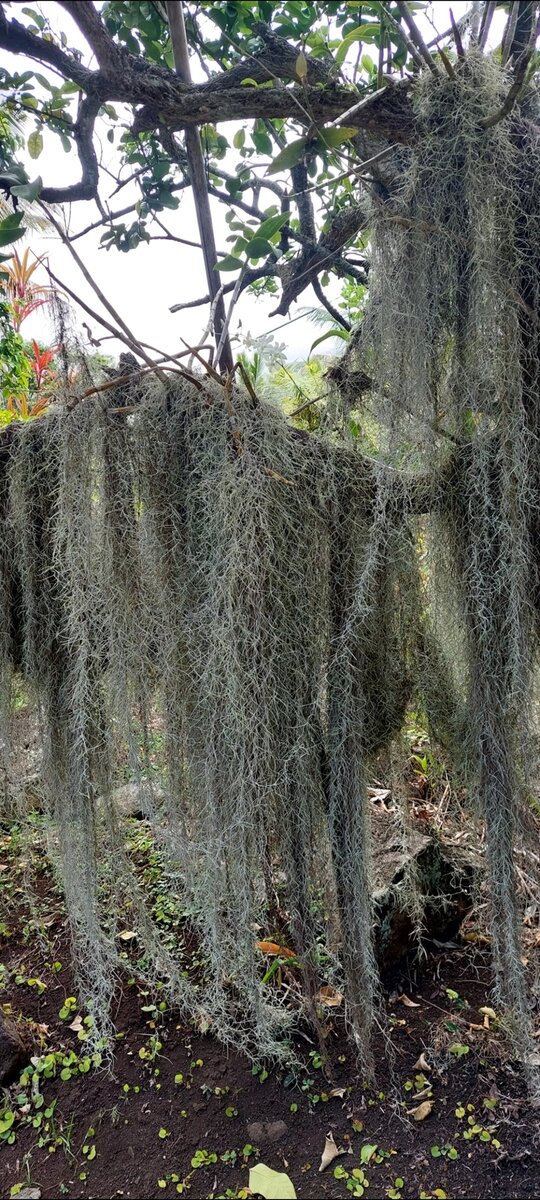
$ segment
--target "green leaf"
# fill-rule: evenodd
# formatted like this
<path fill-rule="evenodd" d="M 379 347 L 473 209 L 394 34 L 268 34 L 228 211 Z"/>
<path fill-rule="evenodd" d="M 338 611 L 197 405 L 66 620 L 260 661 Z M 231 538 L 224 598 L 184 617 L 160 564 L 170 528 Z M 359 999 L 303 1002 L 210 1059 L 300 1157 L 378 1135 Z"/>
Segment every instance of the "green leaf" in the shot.
<path fill-rule="evenodd" d="M 15 230 L 21 225 L 23 213 L 17 212 L 15 213 L 11 213 L 0 222 L 0 231 Z"/>
<path fill-rule="evenodd" d="M 63 133 L 60 133 L 60 137 L 64 151 L 67 153 L 71 152 L 72 146 L 71 141 L 67 135 Z"/>
<path fill-rule="evenodd" d="M 33 160 L 37 159 L 43 151 L 43 137 L 40 130 L 34 130 L 29 136 L 27 145 L 30 156 Z"/>
<path fill-rule="evenodd" d="M 285 169 L 289 169 L 301 161 L 305 149 L 307 138 L 301 138 L 292 142 L 278 154 L 266 172 L 268 175 L 277 173 Z"/>
<path fill-rule="evenodd" d="M 240 149 L 244 146 L 245 140 L 245 129 L 241 128 L 237 130 L 233 138 L 233 145 L 236 149 Z"/>
<path fill-rule="evenodd" d="M 470 1052 L 470 1048 L 468 1045 L 461 1043 L 453 1043 L 449 1048 L 449 1052 L 457 1057 L 462 1057 L 466 1055 Z"/>
<path fill-rule="evenodd" d="M 334 338 L 339 338 L 346 342 L 349 338 L 349 332 L 343 328 L 337 326 L 328 330 L 314 341 L 311 346 L 309 351 L 308 358 L 310 357 L 315 348 L 325 341 Z"/>
<path fill-rule="evenodd" d="M 253 259 L 258 259 L 272 253 L 273 247 L 266 239 L 257 235 L 249 241 L 246 247 L 245 252 L 247 257 Z"/>
<path fill-rule="evenodd" d="M 7 169 L 3 169 L 1 172 L 2 182 L 6 182 L 10 184 L 15 183 L 15 184 L 27 182 L 28 181 L 28 177 L 23 167 L 17 164 L 13 164 Z"/>
<path fill-rule="evenodd" d="M 163 206 L 170 209 L 177 209 L 179 205 L 179 199 L 169 191 L 164 190 L 159 192 L 158 199 Z"/>
<path fill-rule="evenodd" d="M 270 137 L 266 131 L 262 131 L 254 130 L 252 133 L 252 140 L 258 153 L 262 155 L 266 154 L 271 155 L 273 152 L 273 143 Z"/>
<path fill-rule="evenodd" d="M 216 268 L 220 272 L 228 272 L 240 269 L 245 264 L 238 258 L 232 255 L 228 255 L 221 259 Z"/>
<path fill-rule="evenodd" d="M 328 127 L 330 128 L 321 130 L 319 137 L 320 141 L 327 146 L 332 148 L 338 146 L 344 142 L 353 138 L 359 133 L 357 127 Z"/>
<path fill-rule="evenodd" d="M 22 217 L 22 213 L 13 213 L 0 222 L 0 247 L 8 245 L 23 237 L 26 232 L 24 228 L 19 228 Z"/>
<path fill-rule="evenodd" d="M 288 1175 L 274 1170 L 261 1163 L 249 1169 L 249 1187 L 251 1191 L 261 1196 L 266 1200 L 296 1200 L 296 1191 Z"/>
<path fill-rule="evenodd" d="M 358 26 L 345 36 L 338 49 L 335 58 L 336 65 L 339 66 L 343 63 L 351 46 L 356 42 L 364 40 L 374 40 L 375 36 L 381 32 L 379 24 L 365 24 Z"/>
<path fill-rule="evenodd" d="M 13 186 L 11 189 L 12 194 L 29 202 L 35 202 L 41 191 L 43 182 L 41 177 L 39 176 L 32 182 L 26 183 Z"/>
<path fill-rule="evenodd" d="M 287 223 L 290 217 L 290 213 L 278 213 L 262 222 L 257 231 L 256 236 L 259 237 L 269 239 Z"/>

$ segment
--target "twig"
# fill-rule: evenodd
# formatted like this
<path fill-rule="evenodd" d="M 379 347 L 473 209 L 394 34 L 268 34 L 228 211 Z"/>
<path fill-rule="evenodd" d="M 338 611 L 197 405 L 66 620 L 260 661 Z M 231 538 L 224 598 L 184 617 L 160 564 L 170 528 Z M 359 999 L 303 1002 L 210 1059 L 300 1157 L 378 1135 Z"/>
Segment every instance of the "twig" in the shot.
<path fill-rule="evenodd" d="M 288 415 L 289 420 L 290 419 L 300 414 L 309 407 L 314 404 L 326 398 L 323 396 L 318 396 L 305 402 L 300 406 Z"/>
<path fill-rule="evenodd" d="M 207 324 L 203 333 L 201 342 L 197 346 L 197 350 L 201 350 L 205 348 L 206 338 L 214 332 L 214 325 L 216 306 L 219 301 L 223 296 L 223 285 L 221 285 L 212 302 Z M 219 364 L 221 353 L 221 348 L 219 345 L 216 351 L 216 360 Z M 188 364 L 188 369 L 191 370 L 194 354 L 192 351 Z M 209 362 L 212 366 L 213 348 L 210 348 Z"/>
<path fill-rule="evenodd" d="M 245 273 L 245 265 L 240 272 L 233 289 L 230 303 L 221 333 L 219 342 L 216 353 L 216 359 L 219 361 L 225 339 L 228 338 L 228 334 L 233 312 L 240 294 L 243 289 L 243 281 Z"/>
<path fill-rule="evenodd" d="M 455 41 L 458 58 L 461 62 L 465 60 L 465 53 L 460 30 L 455 20 L 455 19 L 451 8 L 449 12 L 454 40 Z"/>
<path fill-rule="evenodd" d="M 412 40 L 419 52 L 425 63 L 432 72 L 437 74 L 437 68 L 432 56 L 429 51 L 409 9 L 408 4 L 402 0 L 397 0 L 397 6 L 400 13 L 408 28 Z"/>
<path fill-rule="evenodd" d="M 208 186 L 199 130 L 195 127 L 187 126 L 185 132 L 185 141 L 192 187 L 209 291 L 215 302 L 216 340 L 221 341 L 221 333 L 226 321 L 225 309 L 217 268 L 218 263 Z M 166 7 L 171 37 L 176 75 L 187 85 L 191 84 L 191 75 L 188 46 L 184 21 L 183 0 L 167 0 Z M 224 371 L 231 372 L 233 364 L 232 353 L 229 341 L 226 336 L 223 340 L 219 363 Z"/>
<path fill-rule="evenodd" d="M 111 304 L 91 275 L 88 269 L 72 245 L 69 238 L 48 206 L 40 201 L 40 206 L 45 212 L 49 220 L 56 230 L 80 269 L 83 276 L 105 308 L 124 332 L 124 341 L 128 340 L 131 347 L 138 347 L 137 351 L 149 367 L 153 367 L 153 363 L 139 343 L 132 332 Z"/>
<path fill-rule="evenodd" d="M 520 3 L 515 0 L 510 7 L 508 18 L 503 36 L 501 52 L 501 61 L 503 66 L 506 64 L 509 58 L 513 42 L 515 30 L 519 13 Z"/>
<path fill-rule="evenodd" d="M 490 116 L 483 119 L 480 123 L 484 129 L 492 128 L 506 117 L 516 105 L 525 83 L 527 69 L 533 54 L 536 43 L 536 14 L 533 8 L 530 36 L 528 44 L 522 53 L 516 65 L 514 73 L 514 80 L 505 100 L 500 109 Z"/>
<path fill-rule="evenodd" d="M 339 127 L 347 119 L 358 113 L 363 108 L 373 103 L 375 99 L 388 91 L 388 84 L 373 92 L 371 92 L 360 101 L 341 114 L 331 122 L 325 128 Z M 403 32 L 399 26 L 398 27 L 403 35 Z M 395 25 L 399 24 L 395 21 Z M 385 16 L 387 14 L 385 9 Z"/>
<path fill-rule="evenodd" d="M 344 329 L 349 333 L 352 327 L 350 323 L 332 304 L 326 296 L 322 289 L 319 279 L 316 276 L 312 282 L 312 286 L 314 293 L 335 321 Z"/>
<path fill-rule="evenodd" d="M 419 69 L 423 69 L 425 65 L 425 61 L 411 38 L 407 32 L 383 4 L 380 9 L 385 15 L 388 22 L 405 44 L 408 51 L 416 65 Z"/>
<path fill-rule="evenodd" d="M 382 14 L 381 15 L 381 22 L 380 39 L 378 59 L 377 90 L 379 90 L 383 87 L 384 71 L 384 56 L 386 37 L 386 31 L 383 27 Z"/>
<path fill-rule="evenodd" d="M 444 66 L 447 73 L 450 79 L 455 80 L 456 76 L 453 66 L 445 52 L 442 48 L 439 48 L 438 53 Z"/>
<path fill-rule="evenodd" d="M 83 300 L 66 284 L 58 277 L 54 274 L 49 265 L 47 267 L 48 275 L 61 290 L 71 297 L 84 311 L 101 325 L 108 330 L 111 335 L 116 339 L 123 342 L 131 351 L 144 358 L 148 365 L 153 368 L 153 363 L 142 351 L 140 345 L 134 339 L 127 337 L 122 330 L 112 325 L 109 321 L 94 310 Z"/>
<path fill-rule="evenodd" d="M 104 218 L 103 215 L 100 220 L 90 224 L 80 231 L 69 236 L 72 242 L 84 236 L 90 232 L 105 225 L 112 224 L 114 221 L 135 211 L 136 201 L 120 210 L 113 212 L 107 212 Z M 172 184 L 169 190 L 175 192 L 183 190 L 190 186 L 189 181 L 184 180 L 176 184 Z M 151 209 L 150 214 L 154 217 L 156 216 Z"/>
<path fill-rule="evenodd" d="M 483 50 L 486 44 L 491 24 L 497 5 L 496 0 L 490 0 L 486 4 L 483 11 L 479 37 L 479 49 Z"/>

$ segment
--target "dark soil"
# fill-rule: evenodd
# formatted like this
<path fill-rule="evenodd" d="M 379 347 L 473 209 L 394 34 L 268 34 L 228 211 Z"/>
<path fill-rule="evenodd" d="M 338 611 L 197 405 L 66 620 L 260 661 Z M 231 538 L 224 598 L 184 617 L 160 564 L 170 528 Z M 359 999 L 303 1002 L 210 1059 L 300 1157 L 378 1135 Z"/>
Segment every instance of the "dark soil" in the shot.
<path fill-rule="evenodd" d="M 110 1070 L 88 1061 L 84 1042 L 70 1026 L 80 1013 L 75 1002 L 68 1016 L 59 1018 L 67 997 L 75 996 L 61 898 L 44 863 L 37 877 L 38 911 L 26 907 L 23 855 L 7 830 L 0 840 L 0 886 L 5 896 L 2 954 L 4 985 L 0 1000 L 22 1033 L 34 1057 L 35 1077 L 15 1081 L 0 1097 L 0 1192 L 2 1197 L 17 1194 L 17 1186 L 39 1188 L 43 1197 L 170 1197 L 182 1194 L 195 1198 L 248 1195 L 249 1168 L 259 1161 L 290 1176 L 299 1197 L 343 1197 L 366 1194 L 371 1200 L 416 1197 L 540 1197 L 540 1131 L 537 1112 L 528 1101 L 522 1068 L 508 1057 L 496 1017 L 480 1011 L 491 1004 L 488 948 L 472 925 L 467 935 L 471 940 L 431 946 L 421 968 L 410 963 L 388 980 L 383 1000 L 390 1040 L 376 1043 L 376 1085 L 368 1086 L 357 1070 L 339 1007 L 330 1011 L 327 1038 L 329 1073 L 324 1073 L 315 1043 L 300 1041 L 307 1068 L 297 1078 L 249 1061 L 179 1022 L 171 1010 L 159 1011 L 159 1002 L 126 975 L 116 1011 L 117 1046 Z M 352 1150 L 318 1173 L 325 1137 L 330 1131 L 339 1147 Z M 430 1114 L 419 1120 L 409 1113 L 432 1099 Z M 6 1114 L 14 1113 L 13 1123 L 5 1130 Z M 47 1060 L 52 1078 L 43 1078 Z"/>

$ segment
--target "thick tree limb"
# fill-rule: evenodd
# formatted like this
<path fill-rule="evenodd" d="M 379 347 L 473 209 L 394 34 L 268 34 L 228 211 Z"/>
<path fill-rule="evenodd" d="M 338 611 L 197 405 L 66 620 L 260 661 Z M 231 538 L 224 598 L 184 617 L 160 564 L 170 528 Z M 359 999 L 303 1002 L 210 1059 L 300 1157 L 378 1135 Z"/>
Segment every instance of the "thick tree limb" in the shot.
<path fill-rule="evenodd" d="M 10 21 L 7 20 L 3 6 L 0 4 L 0 46 L 15 54 L 22 54 L 59 72 L 66 80 L 70 80 L 86 91 L 94 87 L 96 74 L 82 64 L 72 55 L 67 53 L 55 44 L 35 35 L 14 19 Z"/>
<path fill-rule="evenodd" d="M 79 200 L 89 200 L 97 197 L 99 178 L 99 167 L 93 139 L 95 121 L 101 105 L 100 99 L 88 94 L 81 102 L 78 117 L 73 129 L 79 159 L 82 169 L 82 177 L 78 183 L 61 187 L 43 187 L 39 197 L 50 204 L 70 203 Z"/>
<path fill-rule="evenodd" d="M 292 117 L 299 122 L 302 118 L 297 102 L 308 110 L 317 126 L 338 118 L 350 107 L 351 91 L 331 83 L 326 87 L 293 89 L 277 86 L 265 89 L 247 86 L 214 90 L 207 84 L 197 85 L 180 93 L 168 88 L 157 94 L 155 99 L 145 101 L 142 94 L 151 90 L 147 79 L 145 89 L 140 89 L 139 98 L 144 104 L 136 116 L 134 132 L 152 129 L 159 123 L 165 123 L 175 132 L 191 124 L 212 123 L 261 117 L 265 118 Z M 413 139 L 414 120 L 409 98 L 409 81 L 402 81 L 378 91 L 348 118 L 349 124 L 405 144 Z M 132 101 L 132 89 L 125 84 L 119 88 L 124 94 L 113 98 Z M 226 80 L 227 72 L 221 77 Z"/>
<path fill-rule="evenodd" d="M 91 0 L 59 0 L 60 4 L 71 16 L 84 36 L 94 54 L 99 66 L 105 70 L 110 69 L 116 70 L 120 68 L 126 52 L 113 41 Z"/>
<path fill-rule="evenodd" d="M 194 125 L 263 117 L 293 117 L 301 122 L 305 113 L 318 124 L 338 118 L 351 107 L 352 90 L 330 81 L 324 87 L 324 75 L 317 84 L 290 89 L 277 84 L 271 89 L 237 85 L 238 65 L 202 84 L 186 84 L 168 69 L 145 61 L 116 47 L 119 57 L 106 59 L 113 45 L 94 5 L 77 0 L 69 6 L 73 14 L 82 10 L 77 22 L 98 49 L 105 65 L 96 72 L 82 65 L 75 54 L 69 54 L 53 43 L 32 33 L 16 20 L 8 21 L 0 5 L 0 47 L 52 67 L 67 79 L 77 83 L 87 95 L 99 96 L 102 102 L 121 102 L 141 106 L 134 123 L 134 132 L 153 129 L 165 122 L 173 132 Z M 414 119 L 408 97 L 409 81 L 400 81 L 365 99 L 366 103 L 347 116 L 349 124 L 407 143 L 413 135 Z M 291 80 L 291 55 L 284 52 L 284 62 L 273 61 L 272 75 Z M 254 61 L 252 55 L 241 68 L 244 78 L 253 78 Z"/>

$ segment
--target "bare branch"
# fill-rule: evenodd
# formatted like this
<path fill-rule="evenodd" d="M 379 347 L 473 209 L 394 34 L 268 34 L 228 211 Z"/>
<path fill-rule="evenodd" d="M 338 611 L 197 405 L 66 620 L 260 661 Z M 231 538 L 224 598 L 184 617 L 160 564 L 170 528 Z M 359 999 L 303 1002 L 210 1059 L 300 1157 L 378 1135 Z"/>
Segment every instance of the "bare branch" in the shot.
<path fill-rule="evenodd" d="M 106 69 L 118 69 L 124 56 L 124 51 L 112 39 L 102 21 L 99 14 L 91 0 L 59 0 L 61 6 L 69 13 L 84 36 L 95 56 L 100 67 Z"/>
<path fill-rule="evenodd" d="M 266 263 L 263 267 L 257 268 L 244 272 L 242 283 L 242 291 L 255 282 L 262 278 L 276 276 L 277 271 Z M 170 307 L 169 311 L 173 313 L 205 305 L 211 303 L 211 296 L 209 294 L 192 301 L 179 303 Z M 233 292 L 236 286 L 236 282 L 234 281 L 222 286 L 221 290 L 223 295 Z"/>
<path fill-rule="evenodd" d="M 397 6 L 401 16 L 405 22 L 409 31 L 411 39 L 418 50 L 424 62 L 433 73 L 437 74 L 437 69 L 435 63 L 411 14 L 407 3 L 403 0 L 397 0 Z"/>
<path fill-rule="evenodd" d="M 485 5 L 483 12 L 479 36 L 479 49 L 483 50 L 486 44 L 490 28 L 497 5 L 496 0 L 490 0 Z"/>
<path fill-rule="evenodd" d="M 55 204 L 68 203 L 79 200 L 97 199 L 99 178 L 99 168 L 93 140 L 95 121 L 101 105 L 101 100 L 89 94 L 81 102 L 77 119 L 73 131 L 82 170 L 82 178 L 78 183 L 61 187 L 43 187 L 40 196 L 47 203 Z"/>
<path fill-rule="evenodd" d="M 514 68 L 514 79 L 511 87 L 503 104 L 499 110 L 490 116 L 483 119 L 480 123 L 484 129 L 492 128 L 506 117 L 511 112 L 518 100 L 524 86 L 528 67 L 535 49 L 536 44 L 537 26 L 536 4 L 529 4 L 527 14 L 529 20 L 528 33 L 528 41 L 522 50 Z"/>
<path fill-rule="evenodd" d="M 349 332 L 352 327 L 350 323 L 339 310 L 334 307 L 324 292 L 317 277 L 312 282 L 313 291 L 317 297 L 332 317 L 336 323 Z"/>
<path fill-rule="evenodd" d="M 134 345 L 140 348 L 136 351 L 149 366 L 154 366 L 152 361 L 141 347 L 139 343 L 127 325 L 119 315 L 92 276 L 90 272 L 72 245 L 69 238 L 55 216 L 47 205 L 41 202 L 42 207 L 48 219 L 57 231 L 59 235 L 77 264 L 83 276 L 105 308 L 116 322 L 118 327 L 123 331 L 123 339 L 132 349 Z"/>
<path fill-rule="evenodd" d="M 221 334 L 226 327 L 226 315 L 217 267 L 218 261 L 203 153 L 198 129 L 189 128 L 185 133 L 188 160 L 198 225 L 206 272 L 208 288 L 214 303 L 216 340 L 220 347 L 219 365 L 223 371 L 231 372 L 233 368 L 232 353 L 228 337 Z M 190 85 L 191 81 L 188 47 L 184 22 L 182 0 L 167 0 L 166 9 L 170 28 L 176 72 L 184 84 Z"/>
<path fill-rule="evenodd" d="M 456 47 L 457 56 L 460 61 L 465 61 L 465 52 L 461 35 L 461 31 L 459 26 L 456 22 L 451 8 L 449 12 L 452 27 L 452 31 Z"/>

